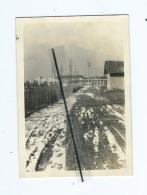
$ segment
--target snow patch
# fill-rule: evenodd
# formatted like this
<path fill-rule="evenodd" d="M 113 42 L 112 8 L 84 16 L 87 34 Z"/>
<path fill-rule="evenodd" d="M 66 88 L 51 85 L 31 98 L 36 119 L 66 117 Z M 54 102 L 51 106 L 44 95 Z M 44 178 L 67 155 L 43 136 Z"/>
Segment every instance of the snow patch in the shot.
<path fill-rule="evenodd" d="M 94 94 L 92 93 L 85 93 L 85 95 L 87 95 L 91 97 L 92 98 L 94 98 Z"/>
<path fill-rule="evenodd" d="M 63 144 L 63 142 L 65 138 L 66 128 L 67 128 L 66 123 L 66 114 L 64 105 L 62 100 L 60 100 L 59 103 L 56 103 L 45 108 L 33 114 L 29 117 L 26 120 L 25 126 L 26 148 L 25 156 L 26 162 L 26 171 L 29 172 L 34 172 L 39 157 L 41 153 L 45 146 L 49 141 L 54 136 L 58 129 L 62 129 L 62 131 L 57 139 L 53 148 L 53 155 L 50 160 L 50 165 L 48 165 L 53 167 L 51 168 L 55 168 L 60 169 L 65 168 L 65 147 Z M 69 113 L 72 107 L 76 102 L 76 98 L 74 94 L 66 99 L 66 101 L 68 108 Z M 46 164 L 43 165 L 46 166 Z"/>
<path fill-rule="evenodd" d="M 94 137 L 93 141 L 94 149 L 95 152 L 98 152 L 98 148 L 99 140 L 99 134 L 98 129 L 95 129 Z"/>

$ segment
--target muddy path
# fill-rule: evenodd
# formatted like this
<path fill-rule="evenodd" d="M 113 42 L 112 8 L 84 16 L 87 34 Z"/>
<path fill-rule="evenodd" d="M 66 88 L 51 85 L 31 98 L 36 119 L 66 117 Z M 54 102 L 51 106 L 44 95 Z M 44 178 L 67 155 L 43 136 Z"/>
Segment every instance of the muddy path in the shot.
<path fill-rule="evenodd" d="M 72 125 L 73 127 L 74 135 L 79 156 L 81 166 L 83 170 L 94 170 L 117 169 L 124 168 L 126 159 L 125 158 L 125 149 L 126 145 L 125 138 L 124 113 L 123 109 L 120 105 L 116 104 L 108 104 L 112 101 L 107 100 L 106 95 L 104 96 L 101 89 L 98 90 L 93 87 L 88 89 L 81 92 L 76 95 L 77 101 L 74 105 L 70 112 Z M 67 170 L 73 170 L 78 169 L 77 162 L 75 157 L 73 145 L 72 140 L 67 141 L 66 160 L 66 166 Z M 71 135 L 69 129 L 67 132 L 67 137 Z"/>
<path fill-rule="evenodd" d="M 125 167 L 126 156 L 125 158 L 126 143 L 125 120 L 124 105 L 117 103 L 124 102 L 118 98 L 122 96 L 117 91 L 118 101 L 112 101 L 109 94 L 104 92 L 102 88 L 90 87 L 85 87 L 66 99 L 71 120 L 75 140 L 78 151 L 81 166 L 83 170 L 93 170 L 120 169 Z M 77 170 L 78 167 L 70 131 L 63 102 L 61 99 L 59 102 L 53 105 L 36 112 L 31 115 L 26 119 L 25 126 L 26 150 L 25 156 L 26 160 L 26 172 L 43 171 L 52 169 L 61 170 Z M 115 94 L 110 93 L 113 98 Z"/>

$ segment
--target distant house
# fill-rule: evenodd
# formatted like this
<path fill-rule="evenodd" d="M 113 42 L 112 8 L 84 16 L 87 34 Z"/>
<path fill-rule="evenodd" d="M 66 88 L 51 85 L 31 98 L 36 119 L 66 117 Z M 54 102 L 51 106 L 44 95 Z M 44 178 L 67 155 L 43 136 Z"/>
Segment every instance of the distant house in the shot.
<path fill-rule="evenodd" d="M 115 89 L 119 89 L 124 90 L 124 62 L 122 61 L 105 61 L 104 71 L 104 75 L 108 76 L 107 77 L 107 88 L 108 90 Z"/>

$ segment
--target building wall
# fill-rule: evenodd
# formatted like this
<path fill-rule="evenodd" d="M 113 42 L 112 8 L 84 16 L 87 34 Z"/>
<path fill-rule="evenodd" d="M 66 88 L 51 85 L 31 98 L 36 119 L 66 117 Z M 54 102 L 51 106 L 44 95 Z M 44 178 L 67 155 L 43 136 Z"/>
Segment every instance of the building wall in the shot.
<path fill-rule="evenodd" d="M 88 79 L 83 79 L 82 81 L 83 85 L 97 86 L 106 86 L 107 82 L 107 80 L 105 79 L 96 79 L 98 80 L 94 79 L 89 79 L 89 83 L 88 80 Z"/>
<path fill-rule="evenodd" d="M 108 90 L 115 89 L 119 89 L 124 90 L 124 76 L 113 76 L 113 77 L 109 74 L 107 74 L 107 88 Z"/>
<path fill-rule="evenodd" d="M 110 90 L 111 89 L 110 80 L 110 74 L 107 74 L 107 89 Z"/>

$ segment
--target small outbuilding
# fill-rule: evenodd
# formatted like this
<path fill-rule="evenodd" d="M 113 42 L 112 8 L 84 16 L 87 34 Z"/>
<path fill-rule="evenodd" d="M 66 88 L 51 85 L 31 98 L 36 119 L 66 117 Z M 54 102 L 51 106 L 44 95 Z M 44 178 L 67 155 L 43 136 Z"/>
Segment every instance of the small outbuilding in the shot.
<path fill-rule="evenodd" d="M 115 89 L 119 89 L 124 90 L 124 62 L 122 61 L 105 61 L 104 71 L 104 75 L 108 76 L 107 77 L 107 88 L 108 90 Z"/>

